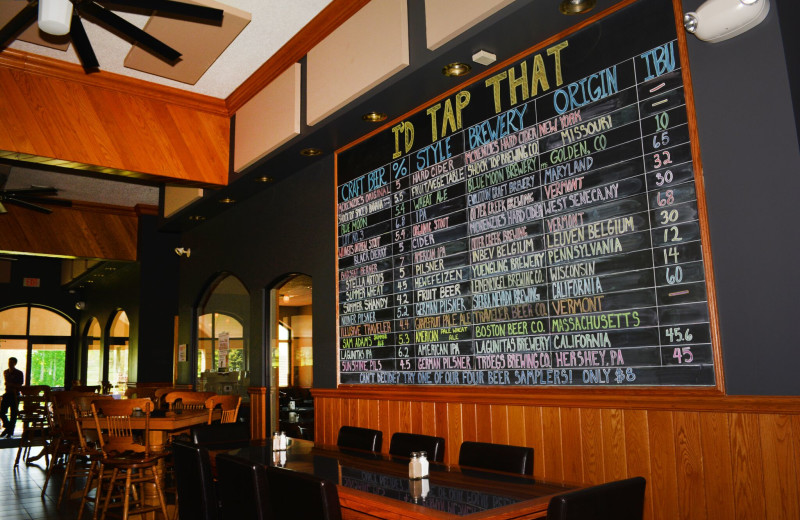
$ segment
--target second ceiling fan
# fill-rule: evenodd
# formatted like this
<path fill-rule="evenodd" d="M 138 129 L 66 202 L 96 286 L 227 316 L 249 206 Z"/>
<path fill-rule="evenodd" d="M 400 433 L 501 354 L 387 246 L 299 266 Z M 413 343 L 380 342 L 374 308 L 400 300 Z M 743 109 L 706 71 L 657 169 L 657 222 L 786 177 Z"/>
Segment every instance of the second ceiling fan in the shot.
<path fill-rule="evenodd" d="M 38 18 L 40 30 L 58 36 L 68 33 L 83 67 L 88 71 L 97 69 L 99 65 L 81 20 L 84 17 L 114 32 L 122 35 L 166 62 L 175 62 L 182 54 L 108 9 L 105 5 L 112 5 L 118 8 L 140 10 L 144 9 L 157 11 L 161 13 L 208 23 L 221 23 L 224 14 L 223 10 L 194 4 L 168 0 L 27 0 L 27 5 L 4 26 L 0 30 L 0 50 L 8 45 L 21 31 L 29 26 Z"/>

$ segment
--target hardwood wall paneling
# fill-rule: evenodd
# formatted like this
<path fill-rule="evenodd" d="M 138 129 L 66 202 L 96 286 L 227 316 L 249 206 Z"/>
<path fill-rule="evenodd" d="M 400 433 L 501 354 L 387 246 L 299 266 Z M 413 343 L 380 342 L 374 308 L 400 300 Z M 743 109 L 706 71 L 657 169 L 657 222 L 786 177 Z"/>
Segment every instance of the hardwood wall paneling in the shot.
<path fill-rule="evenodd" d="M 603 440 L 603 450 L 605 458 L 604 470 L 605 472 L 605 481 L 619 480 L 627 477 L 627 454 L 625 451 L 625 438 L 623 412 L 619 409 L 601 409 Z"/>
<path fill-rule="evenodd" d="M 90 203 L 74 203 L 72 207 L 48 206 L 54 213 L 44 214 L 8 204 L 8 211 L 0 221 L 0 250 L 9 251 L 18 251 L 39 254 L 136 261 L 137 257 L 137 241 L 138 217 L 134 210 Z"/>
<path fill-rule="evenodd" d="M 625 448 L 627 466 L 627 477 L 642 476 L 646 478 L 651 474 L 650 465 L 650 452 L 651 448 L 649 442 L 647 411 L 639 410 L 624 410 L 623 414 L 625 427 Z M 652 490 L 647 487 L 645 491 L 646 497 L 644 511 L 644 519 L 649 520 L 653 519 L 653 509 Z"/>
<path fill-rule="evenodd" d="M 491 442 L 501 444 L 509 444 L 509 428 L 507 412 L 507 406 L 499 404 L 495 405 L 491 405 Z"/>
<path fill-rule="evenodd" d="M 102 72 L 87 77 L 80 67 L 66 64 L 53 65 L 45 59 L 6 49 L 0 57 L 0 119 L 5 129 L 0 134 L 0 150 L 74 162 L 78 168 L 103 167 L 161 178 L 195 182 L 210 185 L 222 185 L 227 183 L 230 121 L 223 100 L 216 100 L 218 107 L 204 97 L 176 91 L 173 95 L 169 89 L 130 79 L 118 80 L 115 75 Z M 43 61 L 46 74 L 32 71 L 37 67 L 28 66 L 29 61 Z M 108 78 L 114 78 L 113 85 Z"/>
<path fill-rule="evenodd" d="M 800 519 L 800 412 L 793 400 L 764 397 L 719 397 L 716 409 L 706 400 L 677 398 L 671 406 L 657 398 L 652 409 L 643 408 L 640 401 L 625 406 L 611 397 L 607 404 L 599 400 L 581 405 L 575 401 L 563 407 L 536 403 L 484 403 L 480 397 L 459 399 L 420 392 L 418 400 L 392 391 L 344 392 L 337 398 L 337 390 L 322 390 L 324 414 L 317 419 L 332 426 L 336 421 L 335 403 L 347 403 L 355 419 L 360 410 L 377 410 L 377 422 L 384 435 L 384 451 L 388 451 L 388 442 L 395 430 L 444 436 L 446 445 L 445 463 L 456 464 L 461 443 L 466 440 L 524 445 L 534 448 L 534 478 L 595 484 L 640 475 L 647 479 L 644 519 L 661 520 Z M 318 426 L 317 442 L 324 442 L 329 426 Z M 364 413 L 363 418 L 369 424 L 371 413 Z"/>
<path fill-rule="evenodd" d="M 650 454 L 650 473 L 647 484 L 654 498 L 654 505 L 657 501 L 655 518 L 672 519 L 680 519 L 677 478 L 673 413 L 665 411 L 648 411 Z"/>
<path fill-rule="evenodd" d="M 542 436 L 543 448 L 548 452 L 544 462 L 544 477 L 548 480 L 561 481 L 564 477 L 563 466 L 563 452 L 560 415 L 561 409 L 553 407 L 542 408 Z"/>
<path fill-rule="evenodd" d="M 526 445 L 525 441 L 526 437 L 524 414 L 524 407 L 520 406 L 507 406 L 508 428 L 508 443 L 512 445 L 522 446 Z"/>
<path fill-rule="evenodd" d="M 583 465 L 583 473 L 580 481 L 595 484 L 602 483 L 604 471 L 603 466 L 602 427 L 602 420 L 600 411 L 595 409 L 582 409 L 580 412 L 581 433 L 580 438 L 581 450 Z"/>
<path fill-rule="evenodd" d="M 766 518 L 766 508 L 764 500 L 764 484 L 759 421 L 757 415 L 746 413 L 733 413 L 730 417 L 730 430 L 734 493 L 733 497 L 735 501 L 737 519 L 754 518 Z"/>
<path fill-rule="evenodd" d="M 313 125 L 407 66 L 409 61 L 407 0 L 383 0 L 369 3 L 307 53 L 307 98 L 306 117 L 308 125 Z"/>
<path fill-rule="evenodd" d="M 544 447 L 542 419 L 542 407 L 526 406 L 524 410 L 526 441 L 525 445 L 534 448 L 534 461 L 533 470 L 535 478 L 544 479 L 545 475 L 545 461 L 547 457 L 546 451 Z"/>
<path fill-rule="evenodd" d="M 476 441 L 481 442 L 492 442 L 492 424 L 491 405 L 485 404 L 478 404 L 476 407 Z"/>
<path fill-rule="evenodd" d="M 674 416 L 676 462 L 678 469 L 679 518 L 689 520 L 702 520 L 707 518 L 706 505 L 706 495 L 704 491 L 704 475 L 702 463 L 702 453 L 700 447 L 700 437 L 699 412 L 676 412 Z"/>
<path fill-rule="evenodd" d="M 560 425 L 563 468 L 563 479 L 567 481 L 576 482 L 581 482 L 583 475 L 583 461 L 582 444 L 581 440 L 582 436 L 580 409 L 574 408 L 565 408 L 560 410 L 561 427 Z"/>
<path fill-rule="evenodd" d="M 706 497 L 727 496 L 733 496 L 732 464 L 730 447 L 728 413 L 708 413 L 700 415 L 701 445 L 705 492 Z M 736 518 L 733 500 L 729 501 L 709 501 L 710 517 Z"/>
<path fill-rule="evenodd" d="M 764 472 L 764 496 L 768 519 L 795 519 L 800 518 L 800 509 L 798 502 L 798 485 L 800 481 L 795 462 L 795 458 L 791 417 L 784 415 L 764 415 L 758 417 L 759 423 L 763 457 L 763 467 L 775 468 L 775 471 Z"/>
<path fill-rule="evenodd" d="M 450 403 L 448 406 L 448 429 L 446 433 L 442 435 L 445 439 L 445 456 L 444 461 L 449 464 L 457 464 L 457 456 L 460 445 L 465 440 L 464 435 L 464 425 L 466 418 L 466 414 L 468 411 L 468 405 L 463 405 L 459 403 Z M 474 420 L 474 412 L 472 416 Z"/>

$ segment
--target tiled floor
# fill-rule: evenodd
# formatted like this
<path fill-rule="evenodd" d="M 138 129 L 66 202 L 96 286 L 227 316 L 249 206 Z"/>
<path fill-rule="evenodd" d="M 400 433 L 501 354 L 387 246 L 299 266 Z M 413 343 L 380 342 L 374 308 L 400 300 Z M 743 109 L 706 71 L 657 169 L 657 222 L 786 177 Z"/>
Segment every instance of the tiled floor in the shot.
<path fill-rule="evenodd" d="M 60 510 L 56 509 L 57 498 L 61 482 L 61 473 L 55 474 L 49 483 L 44 497 L 40 496 L 45 478 L 45 460 L 41 459 L 27 466 L 21 462 L 19 466 L 15 468 L 16 448 L 0 449 L 0 520 L 48 520 L 77 519 L 77 512 L 80 501 L 64 501 Z M 83 517 L 87 519 L 91 517 L 91 505 L 85 509 Z"/>

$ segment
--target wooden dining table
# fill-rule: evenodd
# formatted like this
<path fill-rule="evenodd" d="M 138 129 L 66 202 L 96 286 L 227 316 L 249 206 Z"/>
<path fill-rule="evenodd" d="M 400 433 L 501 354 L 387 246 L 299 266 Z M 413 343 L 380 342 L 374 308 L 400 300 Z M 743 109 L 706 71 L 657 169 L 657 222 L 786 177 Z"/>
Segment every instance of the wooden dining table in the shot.
<path fill-rule="evenodd" d="M 268 466 L 277 466 L 314 475 L 336 483 L 344 520 L 360 520 L 380 518 L 398 520 L 451 520 L 460 519 L 471 520 L 532 519 L 545 517 L 548 504 L 553 496 L 582 487 L 578 484 L 542 481 L 531 477 L 441 464 L 431 463 L 429 477 L 421 480 L 408 479 L 408 458 L 343 449 L 333 446 L 316 446 L 310 441 L 294 440 L 285 453 L 273 451 L 269 443 L 253 443 L 249 446 L 226 451 L 228 454 Z"/>

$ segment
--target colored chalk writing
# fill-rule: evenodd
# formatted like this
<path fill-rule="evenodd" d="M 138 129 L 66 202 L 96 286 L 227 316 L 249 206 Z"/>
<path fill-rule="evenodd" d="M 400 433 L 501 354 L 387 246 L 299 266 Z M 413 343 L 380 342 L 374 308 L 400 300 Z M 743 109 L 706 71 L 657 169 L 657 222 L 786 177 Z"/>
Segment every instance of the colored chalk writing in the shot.
<path fill-rule="evenodd" d="M 496 71 L 338 154 L 337 211 L 339 383 L 346 384 L 534 386 L 714 386 L 716 382 L 703 243 L 684 85 L 672 4 L 669 0 L 640 0 L 598 21 L 603 30 L 583 29 Z M 597 36 L 626 33 L 625 39 Z"/>

